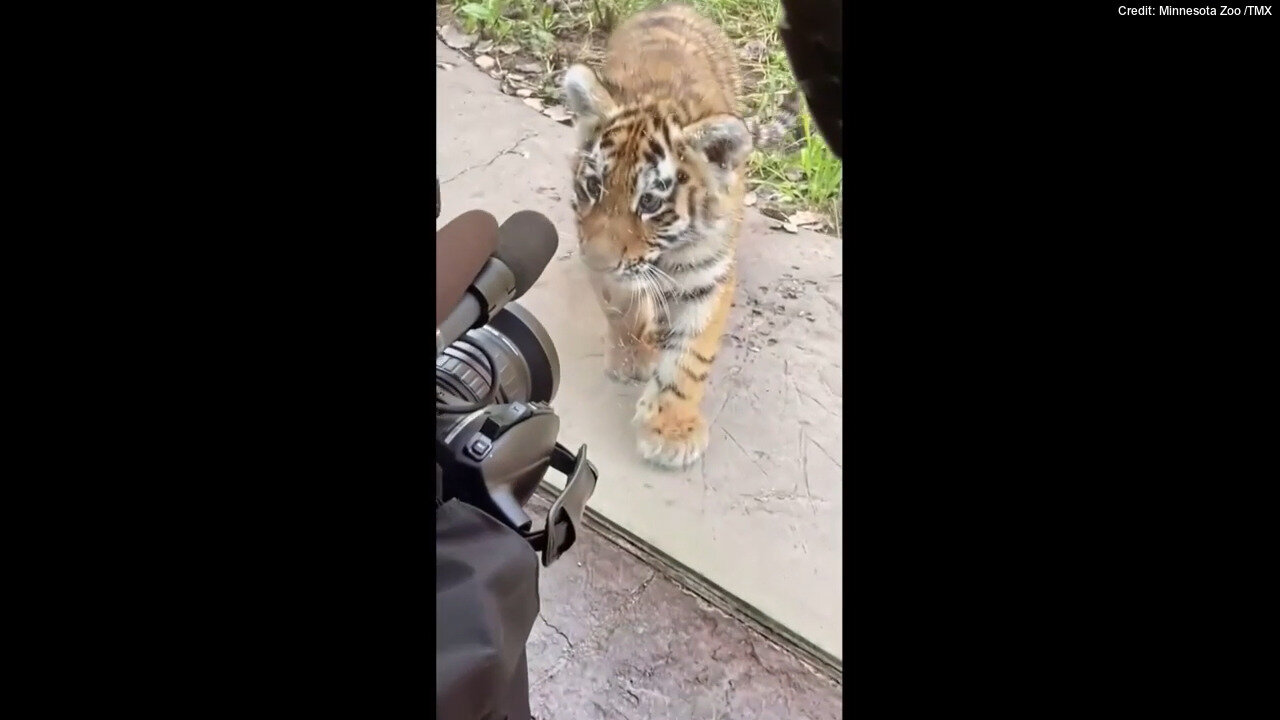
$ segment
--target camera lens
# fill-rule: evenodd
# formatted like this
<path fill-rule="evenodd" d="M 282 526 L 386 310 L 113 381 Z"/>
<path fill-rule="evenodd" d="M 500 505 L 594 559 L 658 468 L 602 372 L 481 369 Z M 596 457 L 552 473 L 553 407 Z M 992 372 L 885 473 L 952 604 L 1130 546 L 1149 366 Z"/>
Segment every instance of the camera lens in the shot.
<path fill-rule="evenodd" d="M 559 370 L 558 356 L 548 333 L 532 314 L 513 301 L 482 327 L 471 330 L 448 347 L 436 359 L 437 403 L 447 410 L 449 406 L 466 406 L 481 402 L 492 394 L 496 403 L 522 402 L 551 402 L 558 388 Z"/>

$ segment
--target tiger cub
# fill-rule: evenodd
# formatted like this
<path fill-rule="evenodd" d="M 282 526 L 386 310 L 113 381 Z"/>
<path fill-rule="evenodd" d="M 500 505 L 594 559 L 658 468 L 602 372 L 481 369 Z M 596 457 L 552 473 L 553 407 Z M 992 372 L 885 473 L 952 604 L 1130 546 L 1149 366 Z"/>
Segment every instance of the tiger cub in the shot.
<path fill-rule="evenodd" d="M 608 321 L 609 335 L 605 356 L 606 372 L 616 380 L 646 382 L 635 412 L 639 451 L 646 460 L 667 468 L 685 468 L 700 459 L 708 444 L 708 426 L 699 404 L 726 325 L 735 285 L 735 248 L 743 213 L 745 163 L 753 148 L 752 132 L 736 111 L 741 82 L 731 44 L 719 28 L 684 5 L 668 5 L 639 13 L 620 26 L 610 38 L 601 75 L 578 63 L 567 70 L 563 84 L 567 106 L 576 115 L 577 149 L 574 160 L 575 211 L 581 257 L 590 270 L 592 285 Z"/>

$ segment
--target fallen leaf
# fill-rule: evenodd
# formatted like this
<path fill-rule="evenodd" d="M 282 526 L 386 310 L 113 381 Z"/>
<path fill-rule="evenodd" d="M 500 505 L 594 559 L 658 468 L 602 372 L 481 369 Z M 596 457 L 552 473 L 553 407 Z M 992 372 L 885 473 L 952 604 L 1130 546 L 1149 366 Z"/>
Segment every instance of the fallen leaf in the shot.
<path fill-rule="evenodd" d="M 524 76 L 518 73 L 513 72 L 509 72 L 507 77 L 514 82 L 521 82 L 525 80 Z"/>
<path fill-rule="evenodd" d="M 782 229 L 789 233 L 794 234 L 798 232 L 798 227 L 788 222 L 774 223 L 770 227 L 773 229 Z"/>
<path fill-rule="evenodd" d="M 818 224 L 823 222 L 824 218 L 816 213 L 806 211 L 802 211 L 791 215 L 788 219 L 791 223 L 800 226 Z"/>
<path fill-rule="evenodd" d="M 544 110 L 543 114 L 558 122 L 567 124 L 572 121 L 572 115 L 561 106 L 553 106 Z"/>
<path fill-rule="evenodd" d="M 505 43 L 497 47 L 497 50 L 502 53 L 510 55 L 516 53 L 520 49 L 518 44 L 511 43 Z"/>
<path fill-rule="evenodd" d="M 463 49 L 471 47 L 477 41 L 477 35 L 469 35 L 463 34 L 455 25 L 447 25 L 441 30 L 440 34 L 441 38 L 447 46 L 456 49 Z"/>
<path fill-rule="evenodd" d="M 772 206 L 760 206 L 760 212 L 765 216 L 776 220 L 783 221 L 787 221 L 787 214 L 779 208 Z"/>
<path fill-rule="evenodd" d="M 532 108 L 539 111 L 543 110 L 543 103 L 540 99 L 536 98 L 527 98 L 523 100 L 523 103 Z"/>
<path fill-rule="evenodd" d="M 758 199 L 757 194 L 753 191 L 747 193 L 744 197 L 743 201 L 745 206 L 751 206 L 755 205 Z"/>
<path fill-rule="evenodd" d="M 483 70 L 488 70 L 496 65 L 496 60 L 488 55 L 478 55 L 474 61 L 477 66 Z"/>
<path fill-rule="evenodd" d="M 486 40 L 479 41 L 474 47 L 474 51 L 478 53 L 487 53 L 492 49 L 494 44 L 492 40 Z"/>
<path fill-rule="evenodd" d="M 497 69 L 493 69 L 487 73 L 491 78 L 500 80 L 504 77 L 503 71 Z"/>
<path fill-rule="evenodd" d="M 436 65 L 438 69 L 448 71 L 452 70 L 455 66 L 450 63 L 442 61 L 437 61 Z"/>
<path fill-rule="evenodd" d="M 529 98 L 532 94 L 532 90 L 528 88 L 519 88 L 514 91 L 516 95 L 522 98 Z"/>

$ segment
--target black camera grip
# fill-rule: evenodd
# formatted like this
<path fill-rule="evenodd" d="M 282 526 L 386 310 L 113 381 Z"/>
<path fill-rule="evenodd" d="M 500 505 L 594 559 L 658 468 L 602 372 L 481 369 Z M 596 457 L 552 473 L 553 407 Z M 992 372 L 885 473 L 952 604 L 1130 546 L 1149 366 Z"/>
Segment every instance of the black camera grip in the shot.
<path fill-rule="evenodd" d="M 542 553 L 542 565 L 548 567 L 573 545 L 583 521 L 583 516 L 587 502 L 593 493 L 598 479 L 598 473 L 594 465 L 587 460 L 585 444 L 581 446 L 576 456 L 561 444 L 557 443 L 551 457 L 550 466 L 567 477 L 563 490 L 549 509 L 543 529 L 524 535 L 534 549 Z"/>

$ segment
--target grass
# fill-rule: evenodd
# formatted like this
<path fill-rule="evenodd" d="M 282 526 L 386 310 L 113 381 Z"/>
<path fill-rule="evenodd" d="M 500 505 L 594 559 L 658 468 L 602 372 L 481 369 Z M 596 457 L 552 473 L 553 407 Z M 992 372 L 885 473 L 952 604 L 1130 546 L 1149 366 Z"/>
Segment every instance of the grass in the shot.
<path fill-rule="evenodd" d="M 450 12 L 467 33 L 476 33 L 499 44 L 512 43 L 558 70 L 579 59 L 597 65 L 609 32 L 623 20 L 641 9 L 663 3 L 657 0 L 440 0 L 436 4 Z M 739 61 L 744 73 L 744 114 L 769 120 L 796 83 L 778 33 L 781 10 L 780 0 L 686 0 L 703 14 L 717 23 L 740 51 Z M 802 110 L 800 139 L 789 147 L 766 149 L 754 154 L 751 163 L 751 183 L 763 204 L 773 204 L 784 212 L 806 210 L 824 215 L 838 234 L 842 193 L 841 164 L 819 135 L 807 112 Z M 549 99 L 554 99 L 555 85 L 549 79 L 542 85 Z"/>
<path fill-rule="evenodd" d="M 521 2 L 517 0 L 484 0 L 480 2 L 452 2 L 453 6 L 465 29 L 469 33 L 478 32 L 498 43 L 514 40 L 526 48 L 546 53 L 554 47 L 557 29 L 562 29 L 558 21 L 561 16 L 547 3 Z"/>
<path fill-rule="evenodd" d="M 751 159 L 751 174 L 756 186 L 769 188 L 793 204 L 821 213 L 830 218 L 837 236 L 840 232 L 842 201 L 842 164 L 818 134 L 812 120 L 806 112 L 800 117 L 803 134 L 799 148 L 785 153 L 758 153 Z"/>

